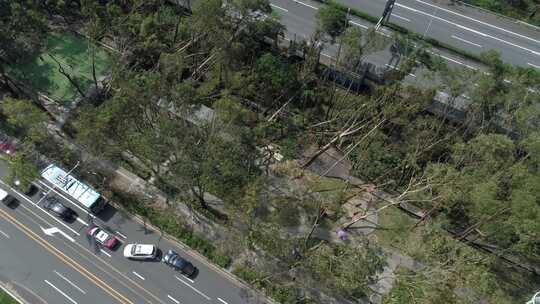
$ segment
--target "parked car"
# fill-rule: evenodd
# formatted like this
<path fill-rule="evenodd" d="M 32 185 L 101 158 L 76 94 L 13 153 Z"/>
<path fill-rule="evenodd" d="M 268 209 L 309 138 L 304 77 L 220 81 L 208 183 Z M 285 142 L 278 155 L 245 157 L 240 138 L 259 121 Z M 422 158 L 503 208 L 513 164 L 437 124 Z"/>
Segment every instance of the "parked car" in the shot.
<path fill-rule="evenodd" d="M 531 300 L 526 303 L 528 304 L 540 304 L 540 292 L 537 292 L 531 299 Z"/>
<path fill-rule="evenodd" d="M 16 151 L 16 147 L 12 144 L 5 142 L 1 143 L 0 144 L 0 151 L 9 155 L 14 155 Z"/>
<path fill-rule="evenodd" d="M 157 255 L 157 249 L 155 245 L 151 244 L 127 244 L 124 248 L 124 257 L 132 259 L 138 259 L 142 260 L 151 259 L 155 259 Z"/>
<path fill-rule="evenodd" d="M 94 239 L 100 244 L 107 248 L 112 249 L 116 246 L 119 242 L 118 238 L 111 233 L 106 231 L 100 227 L 94 224 L 88 228 L 86 232 L 86 234 Z"/>
<path fill-rule="evenodd" d="M 17 202 L 15 198 L 2 189 L 0 189 L 0 201 L 7 206 L 13 209 L 17 207 Z"/>
<path fill-rule="evenodd" d="M 180 256 L 179 254 L 172 250 L 169 250 L 164 256 L 162 261 L 166 264 L 182 272 L 185 276 L 190 277 L 194 275 L 196 271 L 196 269 L 191 263 Z"/>
<path fill-rule="evenodd" d="M 43 208 L 53 213 L 64 220 L 69 221 L 73 220 L 77 215 L 75 211 L 74 211 L 70 208 L 63 205 L 57 198 L 53 197 L 47 197 L 43 203 Z"/>

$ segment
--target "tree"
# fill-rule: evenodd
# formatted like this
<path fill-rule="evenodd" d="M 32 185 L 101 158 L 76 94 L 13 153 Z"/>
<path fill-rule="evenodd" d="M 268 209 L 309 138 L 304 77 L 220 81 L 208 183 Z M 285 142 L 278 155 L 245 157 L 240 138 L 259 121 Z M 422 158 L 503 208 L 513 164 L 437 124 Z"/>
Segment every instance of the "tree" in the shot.
<path fill-rule="evenodd" d="M 336 3 L 331 3 L 327 5 L 320 8 L 317 13 L 317 18 L 320 29 L 325 33 L 330 36 L 332 43 L 336 40 L 337 37 L 345 31 L 348 25 L 347 13 L 344 12 Z"/>
<path fill-rule="evenodd" d="M 46 128 L 46 124 L 48 121 L 48 117 L 46 113 L 39 108 L 32 102 L 30 100 L 14 99 L 9 97 L 4 99 L 4 101 L 1 106 L 1 110 L 7 117 L 7 122 L 12 125 L 21 132 L 25 142 L 32 143 L 38 143 L 42 141 L 47 137 Z"/>
<path fill-rule="evenodd" d="M 39 170 L 37 166 L 28 158 L 25 151 L 18 151 L 18 153 L 10 159 L 10 163 L 8 167 L 8 172 L 4 179 L 7 183 L 11 185 L 15 185 L 17 180 L 19 184 L 16 186 L 20 189 L 28 189 L 31 183 L 39 178 Z"/>

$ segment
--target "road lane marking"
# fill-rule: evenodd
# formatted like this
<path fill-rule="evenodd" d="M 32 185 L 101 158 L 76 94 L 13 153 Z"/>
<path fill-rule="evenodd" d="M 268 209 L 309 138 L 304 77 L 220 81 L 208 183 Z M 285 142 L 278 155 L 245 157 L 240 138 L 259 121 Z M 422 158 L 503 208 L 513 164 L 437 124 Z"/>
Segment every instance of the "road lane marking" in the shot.
<path fill-rule="evenodd" d="M 57 227 L 53 227 L 49 228 L 46 229 L 40 226 L 40 227 L 44 234 L 48 235 L 49 236 L 54 236 L 55 233 L 59 233 L 67 239 L 72 242 L 75 242 L 75 240 Z"/>
<path fill-rule="evenodd" d="M 62 222 L 42 208 L 35 203 L 24 195 L 11 187 L 2 181 L 0 179 L 0 183 L 6 186 L 7 188 L 16 193 L 31 204 L 39 209 L 57 222 L 59 223 L 72 232 L 77 235 L 81 235 L 79 233 L 72 229 L 64 223 Z M 46 222 L 45 220 L 23 205 L 21 203 L 21 207 L 22 207 L 31 213 L 35 216 Z"/>
<path fill-rule="evenodd" d="M 11 215 L 0 209 L 0 216 L 7 220 L 15 226 L 22 232 L 30 238 L 35 241 L 45 249 L 66 264 L 78 272 L 90 281 L 110 295 L 120 303 L 133 304 L 128 298 L 103 282 L 101 279 L 76 262 L 71 258 L 53 246 L 39 235 L 26 226 L 21 223 Z"/>
<path fill-rule="evenodd" d="M 227 302 L 222 299 L 218 297 L 217 299 L 221 302 L 225 304 L 229 304 Z"/>
<path fill-rule="evenodd" d="M 451 37 L 460 41 L 473 45 L 477 47 L 482 48 L 482 45 L 469 41 L 454 35 L 451 35 Z"/>
<path fill-rule="evenodd" d="M 318 8 L 309 4 L 305 3 L 302 2 L 297 0 L 294 0 L 292 1 L 297 3 L 313 9 L 316 10 L 318 10 Z"/>
<path fill-rule="evenodd" d="M 125 239 L 127 239 L 127 236 L 124 235 L 118 231 L 115 231 L 115 233 L 119 235 L 121 237 Z"/>
<path fill-rule="evenodd" d="M 540 66 L 530 63 L 526 63 L 529 65 L 535 68 L 540 69 Z"/>
<path fill-rule="evenodd" d="M 111 255 L 106 251 L 100 248 L 100 252 L 106 255 L 106 256 L 111 257 Z"/>
<path fill-rule="evenodd" d="M 533 41 L 540 44 L 540 41 L 529 37 L 524 35 L 519 34 L 505 29 L 500 27 L 495 26 L 491 24 L 472 18 L 444 8 L 419 0 L 414 0 L 421 3 L 438 9 L 447 12 L 479 23 L 496 29 L 499 30 L 512 34 L 517 36 L 523 38 Z"/>
<path fill-rule="evenodd" d="M 88 226 L 88 223 L 87 223 L 83 220 L 78 217 L 76 217 L 76 220 L 86 226 Z"/>
<path fill-rule="evenodd" d="M 412 11 L 421 14 L 428 16 L 431 18 L 439 20 L 455 26 L 461 29 L 463 29 L 484 37 L 492 39 L 509 45 L 529 52 L 536 55 L 540 56 L 540 52 L 535 51 L 517 44 L 507 41 L 491 35 L 487 34 L 481 32 L 456 23 L 436 16 L 416 9 L 396 3 L 395 5 Z"/>
<path fill-rule="evenodd" d="M 288 10 L 284 8 L 278 6 L 274 4 L 269 4 L 273 7 L 279 9 L 285 12 L 288 12 Z"/>
<path fill-rule="evenodd" d="M 350 20 L 348 21 L 349 23 L 362 28 L 366 29 L 370 28 L 369 27 L 358 23 Z"/>
<path fill-rule="evenodd" d="M 168 298 L 177 304 L 180 304 L 180 301 L 176 300 L 176 299 L 169 295 L 167 295 Z"/>
<path fill-rule="evenodd" d="M 64 276 L 55 270 L 53 270 L 53 272 L 63 279 L 73 287 L 79 291 L 84 294 L 86 294 L 86 292 L 69 280 Z"/>
<path fill-rule="evenodd" d="M 189 278 L 185 277 L 183 278 L 187 280 L 193 284 L 194 284 L 194 280 L 193 280 Z"/>
<path fill-rule="evenodd" d="M 66 298 L 71 302 L 74 304 L 77 304 L 77 302 L 75 301 L 65 293 L 54 285 L 48 281 L 46 280 L 43 281 L 50 286 L 55 290 Z"/>
<path fill-rule="evenodd" d="M 59 192 L 55 189 L 46 184 L 42 181 L 40 179 L 39 183 L 46 187 L 50 190 L 52 191 L 79 209 L 88 215 L 94 218 L 96 217 L 92 214 L 88 212 L 88 211 L 72 201 L 72 200 L 68 198 L 61 193 Z"/>
<path fill-rule="evenodd" d="M 134 271 L 131 272 L 142 280 L 143 280 L 144 282 L 145 278 L 136 272 Z"/>
<path fill-rule="evenodd" d="M 447 60 L 464 66 L 475 71 L 479 69 L 478 68 L 468 65 L 459 61 L 434 52 L 428 50 L 429 53 L 440 57 Z"/>
<path fill-rule="evenodd" d="M 211 298 L 194 287 L 178 277 L 179 276 L 175 276 L 176 279 L 180 281 L 184 284 L 192 289 L 196 292 L 203 297 L 208 300 L 211 300 Z"/>
<path fill-rule="evenodd" d="M 7 238 L 10 238 L 10 236 L 6 233 L 0 230 L 0 234 L 1 234 Z"/>
<path fill-rule="evenodd" d="M 390 13 L 392 14 L 389 16 L 394 17 L 395 17 L 399 19 L 401 19 L 405 21 L 410 22 L 411 20 L 407 18 L 400 16 L 394 13 Z"/>

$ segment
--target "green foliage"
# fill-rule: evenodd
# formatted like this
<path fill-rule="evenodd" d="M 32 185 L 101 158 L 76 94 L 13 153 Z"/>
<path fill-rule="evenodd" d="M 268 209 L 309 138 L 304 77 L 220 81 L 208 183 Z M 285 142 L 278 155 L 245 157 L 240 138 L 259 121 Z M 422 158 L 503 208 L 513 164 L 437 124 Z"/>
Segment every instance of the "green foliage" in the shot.
<path fill-rule="evenodd" d="M 320 29 L 324 32 L 331 37 L 333 42 L 338 36 L 344 32 L 348 25 L 347 13 L 340 9 L 341 8 L 332 2 L 325 6 L 320 8 L 317 13 L 318 20 Z"/>
<path fill-rule="evenodd" d="M 270 274 L 263 272 L 259 272 L 252 267 L 242 266 L 236 266 L 233 270 L 233 274 L 234 274 L 258 289 L 265 291 L 263 292 L 279 303 L 286 304 L 298 304 L 298 290 L 293 286 L 288 286 L 277 284 L 275 280 L 270 279 Z"/>
<path fill-rule="evenodd" d="M 1 105 L 1 110 L 4 115 L 7 116 L 7 122 L 21 132 L 25 141 L 35 143 L 42 142 L 46 137 L 46 123 L 48 122 L 48 118 L 47 114 L 37 107 L 32 101 L 19 99 L 6 98 Z"/>
<path fill-rule="evenodd" d="M 0 290 L 0 303 L 5 304 L 18 304 L 18 302 L 2 290 Z"/>
<path fill-rule="evenodd" d="M 368 294 L 369 290 L 368 286 L 376 272 L 381 270 L 384 265 L 383 259 L 378 251 L 370 246 L 355 247 L 344 245 L 331 245 L 322 243 L 311 253 L 307 257 L 305 263 L 305 267 L 313 273 L 315 280 L 326 286 L 331 290 L 337 291 L 342 294 L 350 298 L 357 298 L 364 297 Z"/>
<path fill-rule="evenodd" d="M 9 159 L 10 163 L 8 169 L 8 171 L 4 179 L 7 183 L 13 186 L 17 180 L 20 184 L 16 186 L 24 191 L 24 190 L 28 189 L 31 183 L 36 180 L 40 177 L 40 172 L 37 166 L 29 159 L 27 157 L 23 151 L 18 151 L 17 154 Z"/>
<path fill-rule="evenodd" d="M 182 223 L 181 219 L 169 210 L 162 210 L 150 205 L 141 202 L 125 194 L 114 192 L 112 199 L 121 204 L 130 211 L 135 213 L 147 219 L 150 223 L 184 243 L 188 246 L 196 250 L 218 265 L 224 268 L 228 267 L 231 262 L 231 258 L 220 253 L 216 247 L 210 242 L 195 234 Z"/>

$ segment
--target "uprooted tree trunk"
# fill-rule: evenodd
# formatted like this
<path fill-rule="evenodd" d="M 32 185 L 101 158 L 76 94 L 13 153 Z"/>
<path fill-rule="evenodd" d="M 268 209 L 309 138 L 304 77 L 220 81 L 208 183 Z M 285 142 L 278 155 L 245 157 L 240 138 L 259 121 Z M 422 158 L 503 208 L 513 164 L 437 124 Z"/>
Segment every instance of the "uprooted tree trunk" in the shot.
<path fill-rule="evenodd" d="M 432 202 L 437 200 L 441 197 L 437 196 L 426 200 L 406 199 L 410 196 L 421 192 L 430 190 L 434 185 L 432 178 L 426 177 L 422 174 L 418 179 L 414 177 L 410 179 L 407 186 L 398 196 L 391 200 L 387 200 L 388 203 L 381 207 L 371 212 L 367 212 L 358 214 L 349 221 L 342 225 L 342 229 L 346 230 L 359 221 L 364 220 L 369 216 L 378 214 L 382 211 L 390 207 L 398 205 L 402 203 L 415 202 L 424 202 L 428 201 Z M 377 190 L 374 188 L 369 192 L 374 192 Z"/>

